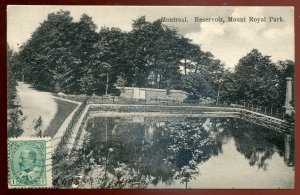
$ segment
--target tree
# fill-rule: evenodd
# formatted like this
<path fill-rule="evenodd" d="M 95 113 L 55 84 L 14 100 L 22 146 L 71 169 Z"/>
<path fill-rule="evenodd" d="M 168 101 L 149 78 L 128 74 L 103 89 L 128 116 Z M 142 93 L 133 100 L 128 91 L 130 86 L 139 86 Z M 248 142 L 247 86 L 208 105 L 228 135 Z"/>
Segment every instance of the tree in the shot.
<path fill-rule="evenodd" d="M 117 28 L 101 28 L 100 32 L 96 37 L 96 39 L 90 52 L 88 57 L 89 61 L 83 68 L 83 75 L 81 79 L 81 86 L 86 94 L 90 94 L 95 93 L 99 95 L 106 94 L 111 92 L 115 92 L 115 85 L 118 75 L 124 73 L 127 66 L 123 66 L 124 62 L 123 52 L 124 40 L 125 35 Z"/>
<path fill-rule="evenodd" d="M 97 35 L 96 31 L 97 27 L 92 20 L 92 18 L 85 14 L 83 14 L 78 22 L 72 24 L 72 31 L 70 32 L 72 37 L 70 37 L 69 42 L 70 43 L 69 48 L 70 53 L 71 57 L 66 68 L 67 68 L 62 78 L 63 84 L 62 86 L 65 91 L 71 93 L 78 93 L 85 92 L 81 90 L 82 86 L 81 81 L 82 77 L 86 74 L 88 70 L 86 67 L 92 62 L 90 57 L 93 52 L 93 48 L 95 43 L 97 39 Z"/>
<path fill-rule="evenodd" d="M 182 84 L 181 89 L 182 89 L 190 93 L 190 97 L 188 98 L 194 99 L 198 99 L 201 97 L 208 97 L 216 99 L 217 104 L 219 99 L 221 88 L 223 87 L 224 75 L 225 71 L 224 64 L 220 60 L 214 59 L 214 57 L 211 53 L 207 52 L 203 52 L 199 49 L 194 55 L 194 60 L 191 66 L 189 66 L 190 70 L 187 74 L 182 77 Z"/>
<path fill-rule="evenodd" d="M 178 37 L 177 32 L 173 29 L 166 27 L 165 28 L 164 33 L 157 45 L 156 51 L 158 52 L 157 57 L 157 61 L 160 72 L 158 72 L 159 78 L 158 87 L 164 88 L 168 90 L 172 89 L 177 88 L 179 87 L 178 82 L 180 82 L 181 78 L 180 69 L 179 70 L 180 58 L 180 45 L 178 42 Z"/>
<path fill-rule="evenodd" d="M 208 75 L 209 81 L 214 90 L 217 94 L 216 95 L 216 103 L 217 105 L 219 101 L 220 91 L 224 81 L 224 73 L 225 69 L 224 68 L 224 64 L 219 60 L 213 60 L 211 64 L 211 66 L 209 66 Z"/>
<path fill-rule="evenodd" d="M 104 62 L 102 65 L 103 65 L 103 69 L 105 70 L 106 74 L 106 86 L 105 95 L 109 94 L 108 93 L 109 78 L 109 71 L 111 70 L 112 66 L 109 64 Z"/>
<path fill-rule="evenodd" d="M 8 46 L 7 51 L 8 51 L 7 56 L 7 63 L 8 61 L 7 68 L 7 104 L 8 108 L 12 108 L 15 106 L 16 90 L 16 85 L 17 85 L 15 72 L 14 70 L 17 65 L 16 60 L 16 55 Z"/>
<path fill-rule="evenodd" d="M 148 86 L 158 88 L 175 88 L 180 78 L 179 66 L 180 62 L 179 49 L 180 48 L 179 41 L 179 36 L 176 30 L 167 26 L 163 25 L 161 21 L 157 20 L 151 23 L 147 21 L 144 16 L 133 21 L 133 30 L 128 35 L 128 47 L 127 51 L 129 52 L 128 59 L 128 63 L 130 64 L 131 76 L 129 83 L 135 86 L 144 87 Z"/>
<path fill-rule="evenodd" d="M 201 51 L 199 46 L 191 43 L 191 40 L 184 37 L 180 37 L 178 40 L 179 48 L 179 54 L 181 58 L 180 64 L 183 66 L 183 71 L 184 75 L 187 75 L 187 73 L 190 69 L 190 71 L 194 69 L 195 69 L 196 72 L 196 66 L 200 55 L 201 57 L 202 55 L 202 51 Z"/>
<path fill-rule="evenodd" d="M 182 77 L 182 84 L 181 89 L 189 93 L 189 97 L 190 99 L 194 99 L 196 100 L 202 97 L 212 97 L 212 94 L 215 94 L 215 92 L 212 86 L 208 81 L 202 74 L 196 73 L 190 73 L 187 75 Z"/>
<path fill-rule="evenodd" d="M 244 57 L 239 60 L 239 62 L 235 68 L 235 72 L 233 76 L 235 86 L 233 87 L 237 90 L 231 92 L 231 101 L 245 101 L 252 104 L 263 106 L 273 106 L 278 105 L 279 91 L 279 83 L 278 70 L 275 65 L 275 64 L 270 61 L 270 56 L 264 56 L 256 49 L 254 49 Z"/>
<path fill-rule="evenodd" d="M 79 22 L 73 22 L 73 18 L 70 16 L 70 12 L 61 10 L 57 12 L 49 14 L 47 19 L 37 28 L 30 38 L 21 48 L 19 54 L 20 64 L 22 65 L 25 76 L 25 81 L 31 83 L 33 86 L 46 89 L 52 91 L 54 90 L 69 93 L 81 93 L 81 78 L 85 69 L 83 67 L 90 62 L 89 56 L 95 42 L 96 31 L 96 26 L 90 17 L 84 14 L 81 18 Z"/>
<path fill-rule="evenodd" d="M 193 56 L 193 62 L 192 71 L 193 69 L 195 74 L 196 73 L 207 70 L 207 69 L 210 65 L 214 59 L 214 58 L 213 54 L 209 52 L 205 52 L 203 51 L 199 48 L 200 51 L 195 50 L 197 51 L 196 52 Z"/>
<path fill-rule="evenodd" d="M 37 133 L 36 135 L 39 137 L 42 137 L 42 132 L 43 132 L 41 128 L 43 124 L 42 118 L 40 115 L 37 120 L 32 122 L 34 122 L 34 130 L 38 132 Z"/>
<path fill-rule="evenodd" d="M 279 106 L 283 106 L 285 104 L 286 88 L 286 79 L 287 77 L 291 77 L 293 80 L 294 81 L 294 62 L 290 60 L 286 60 L 284 61 L 280 61 L 276 64 L 279 72 L 279 98 L 278 102 Z M 294 107 L 294 82 L 293 83 L 292 87 L 293 95 L 293 101 L 291 102 Z"/>
<path fill-rule="evenodd" d="M 125 87 L 127 85 L 127 81 L 124 75 L 122 74 L 121 74 L 117 76 L 116 86 L 121 87 Z"/>
<path fill-rule="evenodd" d="M 159 69 L 157 61 L 157 57 L 156 55 L 158 51 L 156 47 L 158 44 L 160 38 L 163 33 L 163 29 L 160 21 L 156 21 L 152 23 L 146 21 L 145 16 L 143 16 L 133 21 L 133 29 L 128 35 L 128 51 L 130 52 L 128 56 L 128 62 L 129 62 L 133 78 L 129 80 L 132 85 L 141 87 L 147 85 L 149 76 L 152 71 L 153 77 L 154 75 L 153 81 L 156 88 L 158 84 L 158 73 Z"/>
<path fill-rule="evenodd" d="M 62 72 L 66 72 L 67 68 L 66 67 L 72 59 L 70 55 L 70 51 L 68 47 L 72 40 L 70 39 L 73 31 L 72 28 L 72 18 L 69 11 L 61 11 L 54 13 L 49 14 L 47 20 L 40 24 L 40 26 L 33 33 L 31 37 L 21 48 L 19 55 L 20 62 L 24 73 L 25 81 L 31 83 L 33 86 L 50 90 L 54 88 L 57 82 L 59 82 L 61 77 L 59 76 Z"/>
<path fill-rule="evenodd" d="M 185 89 L 193 92 L 195 96 L 199 97 L 201 92 L 206 91 L 203 96 L 218 97 L 220 85 L 219 72 L 214 70 L 215 66 L 221 70 L 221 62 L 214 59 L 212 54 L 208 52 L 203 52 L 198 45 L 192 44 L 190 40 L 178 34 L 174 28 L 165 25 L 159 20 L 152 22 L 146 21 L 145 16 L 140 17 L 133 21 L 132 25 L 133 29 L 129 32 L 123 32 L 118 28 L 110 28 L 102 27 L 98 33 L 96 31 L 97 27 L 90 16 L 83 14 L 78 22 L 74 22 L 68 11 L 59 10 L 58 12 L 49 14 L 47 20 L 41 23 L 32 35 L 30 39 L 23 45 L 16 59 L 19 65 L 14 67 L 20 67 L 17 75 L 18 79 L 25 78 L 25 81 L 36 87 L 45 89 L 49 91 L 69 93 L 74 94 L 84 93 L 88 95 L 95 94 L 100 95 L 118 92 L 115 87 L 117 82 L 119 83 L 121 76 L 126 86 L 165 88 L 168 92 L 171 89 Z M 198 89 L 190 89 L 188 85 L 182 83 L 182 81 L 187 82 L 200 81 L 205 83 L 199 85 L 206 87 L 203 90 L 196 86 L 200 83 L 192 83 Z M 211 75 L 219 79 L 206 81 Z M 180 69 L 183 65 L 184 75 L 181 74 Z M 110 64 L 109 68 L 104 64 Z M 188 74 L 194 72 L 193 76 Z"/>

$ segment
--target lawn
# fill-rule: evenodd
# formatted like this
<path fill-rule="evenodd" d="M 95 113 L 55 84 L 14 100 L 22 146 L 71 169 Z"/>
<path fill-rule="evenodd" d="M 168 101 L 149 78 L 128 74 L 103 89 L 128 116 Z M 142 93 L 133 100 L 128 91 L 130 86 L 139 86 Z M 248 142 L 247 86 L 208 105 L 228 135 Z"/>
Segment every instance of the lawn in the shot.
<path fill-rule="evenodd" d="M 54 117 L 51 121 L 50 124 L 46 130 L 45 130 L 43 135 L 52 137 L 56 134 L 58 130 L 65 120 L 75 108 L 76 108 L 77 104 L 70 102 L 58 99 L 55 99 L 55 100 L 57 104 L 57 111 Z"/>

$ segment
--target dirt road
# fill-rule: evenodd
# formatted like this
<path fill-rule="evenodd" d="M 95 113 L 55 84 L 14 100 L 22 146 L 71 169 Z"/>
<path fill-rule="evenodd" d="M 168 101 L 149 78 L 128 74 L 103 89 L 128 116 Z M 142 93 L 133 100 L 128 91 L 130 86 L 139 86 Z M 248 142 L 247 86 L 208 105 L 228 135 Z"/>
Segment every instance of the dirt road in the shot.
<path fill-rule="evenodd" d="M 44 130 L 49 126 L 50 122 L 54 117 L 57 111 L 57 104 L 54 99 L 52 95 L 48 92 L 45 92 L 39 91 L 33 88 L 28 84 L 22 82 L 18 82 L 17 91 L 18 100 L 22 108 L 23 113 L 26 118 L 23 125 L 24 133 L 20 136 L 31 136 L 36 135 L 37 132 L 33 129 L 34 124 L 34 120 L 35 122 L 39 117 L 40 115 L 42 118 L 42 125 L 41 129 Z"/>

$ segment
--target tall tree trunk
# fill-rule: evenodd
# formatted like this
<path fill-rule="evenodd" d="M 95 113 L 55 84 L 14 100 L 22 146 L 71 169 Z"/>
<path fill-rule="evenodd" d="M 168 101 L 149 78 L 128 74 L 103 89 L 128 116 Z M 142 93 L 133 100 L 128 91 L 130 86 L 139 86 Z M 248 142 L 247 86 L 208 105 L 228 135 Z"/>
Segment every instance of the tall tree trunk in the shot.
<path fill-rule="evenodd" d="M 161 78 L 161 74 L 159 74 L 159 76 L 158 87 L 157 87 L 159 90 L 160 86 Z"/>
<path fill-rule="evenodd" d="M 24 70 L 22 70 L 22 82 L 24 82 Z"/>
<path fill-rule="evenodd" d="M 196 74 L 198 71 L 198 64 L 195 65 L 195 69 L 194 73 Z"/>
<path fill-rule="evenodd" d="M 107 72 L 106 85 L 106 90 L 105 94 L 107 97 L 108 91 L 108 72 Z"/>
<path fill-rule="evenodd" d="M 219 84 L 218 88 L 217 95 L 216 105 L 218 105 L 219 100 L 220 86 Z"/>
<path fill-rule="evenodd" d="M 154 65 L 155 67 L 154 78 L 155 76 L 154 81 L 155 79 L 154 83 L 154 87 L 157 88 L 158 88 L 158 72 L 157 67 L 156 56 L 154 59 Z"/>
<path fill-rule="evenodd" d="M 184 59 L 184 73 L 186 76 L 186 68 L 187 70 L 186 63 L 186 59 Z"/>

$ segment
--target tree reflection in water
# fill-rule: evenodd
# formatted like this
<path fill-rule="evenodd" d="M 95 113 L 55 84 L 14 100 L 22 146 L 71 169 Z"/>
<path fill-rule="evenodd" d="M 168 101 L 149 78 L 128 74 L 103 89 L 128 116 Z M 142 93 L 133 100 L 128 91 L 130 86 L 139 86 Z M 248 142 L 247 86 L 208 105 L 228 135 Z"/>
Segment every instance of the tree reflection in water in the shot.
<path fill-rule="evenodd" d="M 268 167 L 267 160 L 272 158 L 273 155 L 277 150 L 281 156 L 285 155 L 282 153 L 285 151 L 284 144 L 284 138 L 285 134 L 276 132 L 262 127 L 259 127 L 253 124 L 247 122 L 243 122 L 235 120 L 233 120 L 234 124 L 232 129 L 231 134 L 234 138 L 236 145 L 237 151 L 238 151 L 245 156 L 245 158 L 249 160 L 249 166 L 256 166 L 260 169 L 266 171 Z M 290 158 L 289 164 L 294 164 L 290 162 L 294 158 Z M 291 153 L 290 156 L 294 156 Z"/>
<path fill-rule="evenodd" d="M 89 141 L 84 147 L 83 152 L 87 157 L 90 153 L 95 162 L 91 169 L 98 170 L 88 173 L 99 179 L 95 188 L 144 188 L 150 184 L 157 185 L 160 181 L 171 186 L 176 179 L 185 185 L 187 189 L 188 183 L 199 175 L 198 165 L 205 162 L 212 156 L 222 154 L 222 145 L 230 138 L 234 138 L 236 145 L 236 149 L 248 159 L 250 167 L 255 165 L 260 169 L 267 170 L 267 159 L 271 158 L 275 151 L 279 151 L 279 154 L 284 157 L 289 164 L 293 164 L 293 147 L 286 144 L 292 141 L 283 141 L 283 135 L 276 133 L 236 119 L 218 118 L 209 119 L 207 118 L 187 118 L 178 120 L 172 119 L 161 123 L 162 119 L 155 118 L 151 121 L 144 121 L 147 119 L 137 120 L 129 118 L 113 118 L 111 117 L 103 118 L 98 117 L 88 121 L 87 130 L 90 134 Z M 290 154 L 284 154 L 285 148 L 289 148 Z"/>
<path fill-rule="evenodd" d="M 206 160 L 210 157 L 212 152 L 213 138 L 209 132 L 205 130 L 203 126 L 203 122 L 196 119 L 188 119 L 183 123 L 173 123 L 166 125 L 166 130 L 170 132 L 171 143 L 168 148 L 170 152 L 167 160 L 176 166 L 176 171 L 174 178 L 181 180 L 181 182 L 186 184 L 186 188 L 189 181 L 199 174 L 198 165 Z"/>

